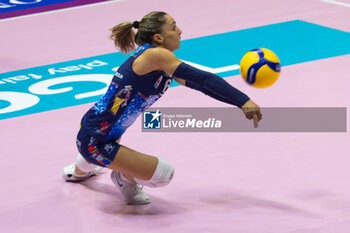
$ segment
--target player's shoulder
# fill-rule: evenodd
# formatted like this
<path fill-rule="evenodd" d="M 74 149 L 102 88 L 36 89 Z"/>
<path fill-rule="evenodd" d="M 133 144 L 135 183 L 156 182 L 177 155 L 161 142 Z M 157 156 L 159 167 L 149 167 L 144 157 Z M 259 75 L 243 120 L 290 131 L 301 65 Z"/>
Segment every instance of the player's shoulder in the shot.
<path fill-rule="evenodd" d="M 160 47 L 155 47 L 153 48 L 147 49 L 144 53 L 144 55 L 148 58 L 152 59 L 153 60 L 161 60 L 166 59 L 170 57 L 175 56 L 170 50 Z"/>
<path fill-rule="evenodd" d="M 180 60 L 169 50 L 165 48 L 160 47 L 156 47 L 154 48 L 150 48 L 140 55 L 140 57 L 134 62 L 141 64 L 143 66 L 151 68 L 152 71 L 156 70 L 160 70 L 164 71 L 168 73 L 170 72 L 169 67 L 173 64 Z M 136 63 L 134 66 L 135 69 L 135 65 L 138 65 Z"/>

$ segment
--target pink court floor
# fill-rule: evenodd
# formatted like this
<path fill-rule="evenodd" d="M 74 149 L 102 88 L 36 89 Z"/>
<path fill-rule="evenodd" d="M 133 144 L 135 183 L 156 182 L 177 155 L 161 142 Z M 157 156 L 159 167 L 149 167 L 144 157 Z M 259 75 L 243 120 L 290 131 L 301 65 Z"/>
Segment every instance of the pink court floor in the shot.
<path fill-rule="evenodd" d="M 80 183 L 66 183 L 61 177 L 62 168 L 73 162 L 77 154 L 75 139 L 81 118 L 92 103 L 80 105 L 0 120 L 1 167 L 0 184 L 0 231 L 5 233 L 42 232 L 58 233 L 126 232 L 153 233 L 157 232 L 178 233 L 182 232 L 287 233 L 350 233 L 350 132 L 319 133 L 261 133 L 256 132 L 242 133 L 147 133 L 141 132 L 141 119 L 137 120 L 123 136 L 121 144 L 142 152 L 161 157 L 173 164 L 176 171 L 172 183 L 160 189 L 144 188 L 153 200 L 151 204 L 143 206 L 124 205 L 120 192 L 110 179 L 110 171 L 106 168 L 102 174 Z M 228 0 L 146 0 L 112 1 L 4 19 L 0 20 L 0 73 L 8 72 L 94 56 L 115 52 L 113 45 L 107 38 L 108 29 L 120 22 L 138 20 L 151 10 L 162 10 L 172 15 L 183 32 L 182 36 L 184 40 L 295 20 L 301 20 L 350 33 L 350 0 L 314 0 L 269 0 L 265 1 L 253 0 L 240 1 Z M 350 53 L 318 60 L 283 66 L 280 78 L 274 86 L 263 90 L 250 87 L 237 75 L 226 77 L 227 81 L 247 94 L 262 107 L 350 107 L 349 78 Z M 225 107 L 229 106 L 185 87 L 173 87 L 153 106 L 158 107 Z"/>

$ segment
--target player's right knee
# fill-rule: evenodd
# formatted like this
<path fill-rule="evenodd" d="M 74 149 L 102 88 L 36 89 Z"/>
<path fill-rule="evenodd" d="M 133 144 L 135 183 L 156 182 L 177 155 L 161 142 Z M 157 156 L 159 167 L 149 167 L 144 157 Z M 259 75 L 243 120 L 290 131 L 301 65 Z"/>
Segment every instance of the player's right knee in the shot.
<path fill-rule="evenodd" d="M 143 180 L 136 178 L 134 178 L 136 182 L 142 185 L 152 187 L 162 187 L 170 183 L 173 177 L 174 173 L 174 167 L 163 159 L 158 158 L 158 162 L 157 167 L 151 179 L 149 180 Z"/>

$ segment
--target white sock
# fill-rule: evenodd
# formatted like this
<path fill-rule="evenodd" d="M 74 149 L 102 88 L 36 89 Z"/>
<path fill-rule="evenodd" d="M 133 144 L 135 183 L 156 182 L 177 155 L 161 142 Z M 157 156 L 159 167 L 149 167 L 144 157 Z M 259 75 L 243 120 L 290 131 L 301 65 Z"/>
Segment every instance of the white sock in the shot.
<path fill-rule="evenodd" d="M 87 173 L 91 171 L 95 168 L 97 167 L 97 165 L 90 163 L 87 161 L 86 162 L 85 158 L 80 154 L 79 153 L 76 159 L 76 166 L 82 171 Z M 75 170 L 74 172 L 74 175 L 77 176 L 85 176 L 83 175 L 79 175 L 75 174 Z"/>

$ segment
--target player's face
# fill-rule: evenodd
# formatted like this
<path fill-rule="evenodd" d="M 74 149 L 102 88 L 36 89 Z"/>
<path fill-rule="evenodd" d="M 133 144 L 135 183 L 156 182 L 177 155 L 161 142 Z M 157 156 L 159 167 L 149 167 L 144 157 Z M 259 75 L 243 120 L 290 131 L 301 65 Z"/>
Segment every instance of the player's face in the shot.
<path fill-rule="evenodd" d="M 165 16 L 167 20 L 165 25 L 163 25 L 163 30 L 161 34 L 160 34 L 162 39 L 161 42 L 160 47 L 163 47 L 168 49 L 171 51 L 173 51 L 180 48 L 180 44 L 181 36 L 182 31 L 176 26 L 176 23 L 174 19 L 169 15 L 165 15 Z"/>

